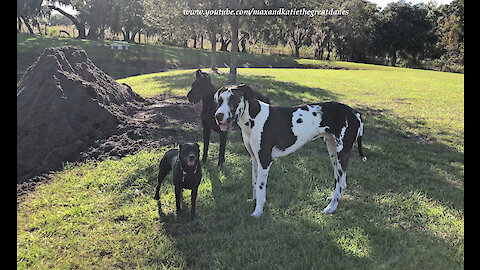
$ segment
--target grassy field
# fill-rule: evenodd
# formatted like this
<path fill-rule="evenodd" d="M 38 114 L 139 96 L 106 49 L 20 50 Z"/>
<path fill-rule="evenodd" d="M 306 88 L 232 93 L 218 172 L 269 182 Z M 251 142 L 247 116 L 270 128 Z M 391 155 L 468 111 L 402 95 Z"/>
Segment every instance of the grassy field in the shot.
<path fill-rule="evenodd" d="M 214 134 L 197 201 L 197 220 L 189 221 L 190 191 L 184 191 L 184 213 L 176 217 L 173 186 L 169 175 L 161 190 L 161 206 L 153 198 L 158 161 L 167 148 L 145 151 L 119 160 L 93 161 L 82 164 L 67 164 L 64 170 L 53 175 L 53 181 L 28 195 L 17 209 L 17 268 L 22 269 L 31 267 L 40 268 L 209 269 L 464 269 L 464 75 L 438 72 L 344 63 L 353 70 L 291 69 L 239 69 L 239 82 L 249 83 L 256 89 L 269 96 L 275 104 L 287 105 L 332 100 L 345 103 L 360 111 L 365 122 L 364 152 L 369 158 L 365 163 L 359 159 L 355 149 L 348 168 L 347 189 L 334 215 L 326 215 L 322 212 L 333 189 L 334 181 L 326 147 L 320 139 L 287 157 L 275 160 L 270 171 L 267 196 L 263 217 L 256 219 L 249 217 L 255 205 L 247 200 L 251 195 L 250 161 L 238 130 L 230 133 L 223 171 L 217 168 L 218 136 Z M 160 94 L 183 99 L 194 78 L 194 70 L 181 70 L 120 79 L 146 98 Z M 227 74 L 211 74 L 213 84 L 219 87 L 227 81 Z M 201 142 L 201 131 L 184 130 L 196 135 Z"/>

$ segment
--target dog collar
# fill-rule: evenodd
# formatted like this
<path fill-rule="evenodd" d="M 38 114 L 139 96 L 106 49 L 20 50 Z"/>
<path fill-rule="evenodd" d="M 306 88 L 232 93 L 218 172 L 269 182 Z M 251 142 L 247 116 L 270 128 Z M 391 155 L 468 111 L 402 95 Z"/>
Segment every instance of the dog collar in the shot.
<path fill-rule="evenodd" d="M 184 170 L 181 160 L 180 162 L 180 167 L 182 171 L 182 183 L 186 182 L 185 181 L 185 177 L 188 173 Z M 196 174 L 198 167 L 199 163 L 198 162 L 196 166 L 195 167 L 195 171 L 194 169 L 193 174 Z"/>

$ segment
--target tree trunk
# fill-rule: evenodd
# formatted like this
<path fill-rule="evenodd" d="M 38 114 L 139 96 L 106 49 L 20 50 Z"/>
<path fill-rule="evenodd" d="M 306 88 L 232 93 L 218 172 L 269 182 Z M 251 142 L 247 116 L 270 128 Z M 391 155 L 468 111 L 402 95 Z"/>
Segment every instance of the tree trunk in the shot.
<path fill-rule="evenodd" d="M 211 54 L 211 70 L 215 72 L 217 71 L 216 62 L 216 39 L 215 26 L 213 23 L 209 26 L 211 26 L 209 30 L 210 32 L 210 38 L 211 46 L 212 50 L 210 56 Z"/>
<path fill-rule="evenodd" d="M 239 21 L 239 17 L 235 16 L 231 17 L 229 21 L 232 34 L 232 45 L 230 55 L 230 67 L 229 80 L 229 84 L 235 84 L 237 80 L 237 64 L 238 42 L 238 35 Z"/>
<path fill-rule="evenodd" d="M 22 22 L 20 17 L 17 17 L 18 25 L 17 33 L 21 33 L 22 27 Z"/>
<path fill-rule="evenodd" d="M 396 55 L 396 51 L 393 51 L 391 54 L 391 66 L 395 67 L 396 65 L 396 59 L 397 61 Z"/>
<path fill-rule="evenodd" d="M 228 51 L 227 46 L 228 48 L 228 44 L 232 41 L 228 39 L 224 39 L 223 34 L 221 34 L 220 41 L 221 44 L 220 51 Z"/>
<path fill-rule="evenodd" d="M 295 57 L 298 58 L 299 58 L 299 52 L 300 46 L 299 45 L 295 45 Z"/>
<path fill-rule="evenodd" d="M 72 22 L 76 27 L 79 33 L 77 38 L 85 39 L 86 38 L 85 29 L 85 23 L 80 21 L 72 15 L 64 11 L 58 7 L 51 5 L 50 5 L 47 7 L 57 11 L 71 20 Z"/>
<path fill-rule="evenodd" d="M 96 40 L 98 39 L 98 35 L 97 30 L 98 30 L 98 26 L 94 25 L 90 26 L 87 37 L 87 39 L 92 40 Z"/>
<path fill-rule="evenodd" d="M 126 30 L 124 32 L 122 29 L 123 38 L 124 36 L 123 41 L 129 42 L 130 38 L 130 32 Z"/>
<path fill-rule="evenodd" d="M 30 34 L 34 34 L 33 29 L 30 24 L 29 25 L 28 19 L 27 19 L 23 16 L 21 16 L 21 17 L 23 21 L 23 22 L 26 26 L 29 31 Z"/>

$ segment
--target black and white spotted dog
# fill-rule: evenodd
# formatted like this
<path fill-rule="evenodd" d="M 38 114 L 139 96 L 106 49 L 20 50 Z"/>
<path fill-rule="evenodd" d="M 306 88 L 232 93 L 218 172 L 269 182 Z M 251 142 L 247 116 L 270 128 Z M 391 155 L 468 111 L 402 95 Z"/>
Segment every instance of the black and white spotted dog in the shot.
<path fill-rule="evenodd" d="M 353 145 L 357 141 L 360 156 L 365 160 L 362 149 L 363 124 L 359 113 L 346 105 L 335 102 L 318 103 L 294 107 L 282 107 L 269 105 L 254 98 L 251 88 L 247 85 L 242 84 L 237 86 L 226 86 L 219 89 L 214 96 L 217 106 L 215 117 L 219 126 L 224 129 L 231 129 L 234 121 L 241 127 L 244 144 L 252 159 L 252 175 L 253 195 L 252 200 L 256 200 L 256 206 L 254 211 L 251 215 L 259 218 L 263 212 L 263 207 L 266 200 L 266 188 L 268 173 L 274 158 L 285 156 L 295 151 L 310 141 L 323 137 L 326 143 L 334 171 L 335 188 L 329 204 L 324 210 L 324 213 L 333 213 L 336 209 L 342 194 L 346 187 L 346 170 L 348 161 Z"/>

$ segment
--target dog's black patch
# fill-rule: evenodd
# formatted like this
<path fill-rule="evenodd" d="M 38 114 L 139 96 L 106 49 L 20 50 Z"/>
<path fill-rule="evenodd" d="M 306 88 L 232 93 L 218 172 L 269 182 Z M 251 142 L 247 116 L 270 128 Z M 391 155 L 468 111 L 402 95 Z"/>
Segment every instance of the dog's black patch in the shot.
<path fill-rule="evenodd" d="M 254 120 L 250 119 L 249 121 L 250 123 L 250 127 L 253 128 L 255 124 Z"/>
<path fill-rule="evenodd" d="M 283 107 L 271 106 L 270 109 L 269 116 L 266 121 L 263 130 L 260 145 L 259 158 L 262 166 L 265 170 L 272 161 L 271 153 L 274 146 L 278 148 L 278 149 L 283 151 L 296 142 L 297 138 L 292 131 L 292 121 L 285 121 L 285 119 L 291 119 L 293 112 L 297 110 L 300 107 Z"/>
<path fill-rule="evenodd" d="M 340 134 L 342 129 L 345 125 L 345 121 L 347 120 L 347 116 L 351 114 L 347 111 L 352 109 L 351 108 L 343 104 L 335 102 L 328 102 L 320 104 L 314 104 L 317 105 L 321 105 L 323 114 L 322 115 L 322 121 L 320 122 L 320 126 L 328 126 L 329 128 L 328 132 L 338 138 Z"/>
<path fill-rule="evenodd" d="M 255 118 L 258 114 L 260 111 L 260 105 L 257 100 L 251 100 L 253 101 L 249 102 L 249 114 L 251 118 Z"/>
<path fill-rule="evenodd" d="M 297 122 L 298 123 L 302 123 L 303 121 L 301 118 L 297 119 L 296 123 Z"/>
<path fill-rule="evenodd" d="M 316 112 L 312 112 L 313 116 L 316 116 L 318 114 Z"/>
<path fill-rule="evenodd" d="M 343 142 L 343 146 L 342 150 L 338 154 L 338 159 L 343 169 L 346 169 L 350 153 L 357 136 L 357 131 L 360 126 L 360 122 L 355 116 L 357 112 L 348 106 L 347 105 L 335 102 L 328 102 L 320 104 L 323 112 L 322 117 L 321 126 L 328 126 L 329 128 L 325 130 L 331 134 L 337 139 L 340 139 L 341 135 L 341 130 L 345 127 L 344 137 L 341 138 Z M 348 125 L 346 128 L 346 123 L 348 121 Z"/>

